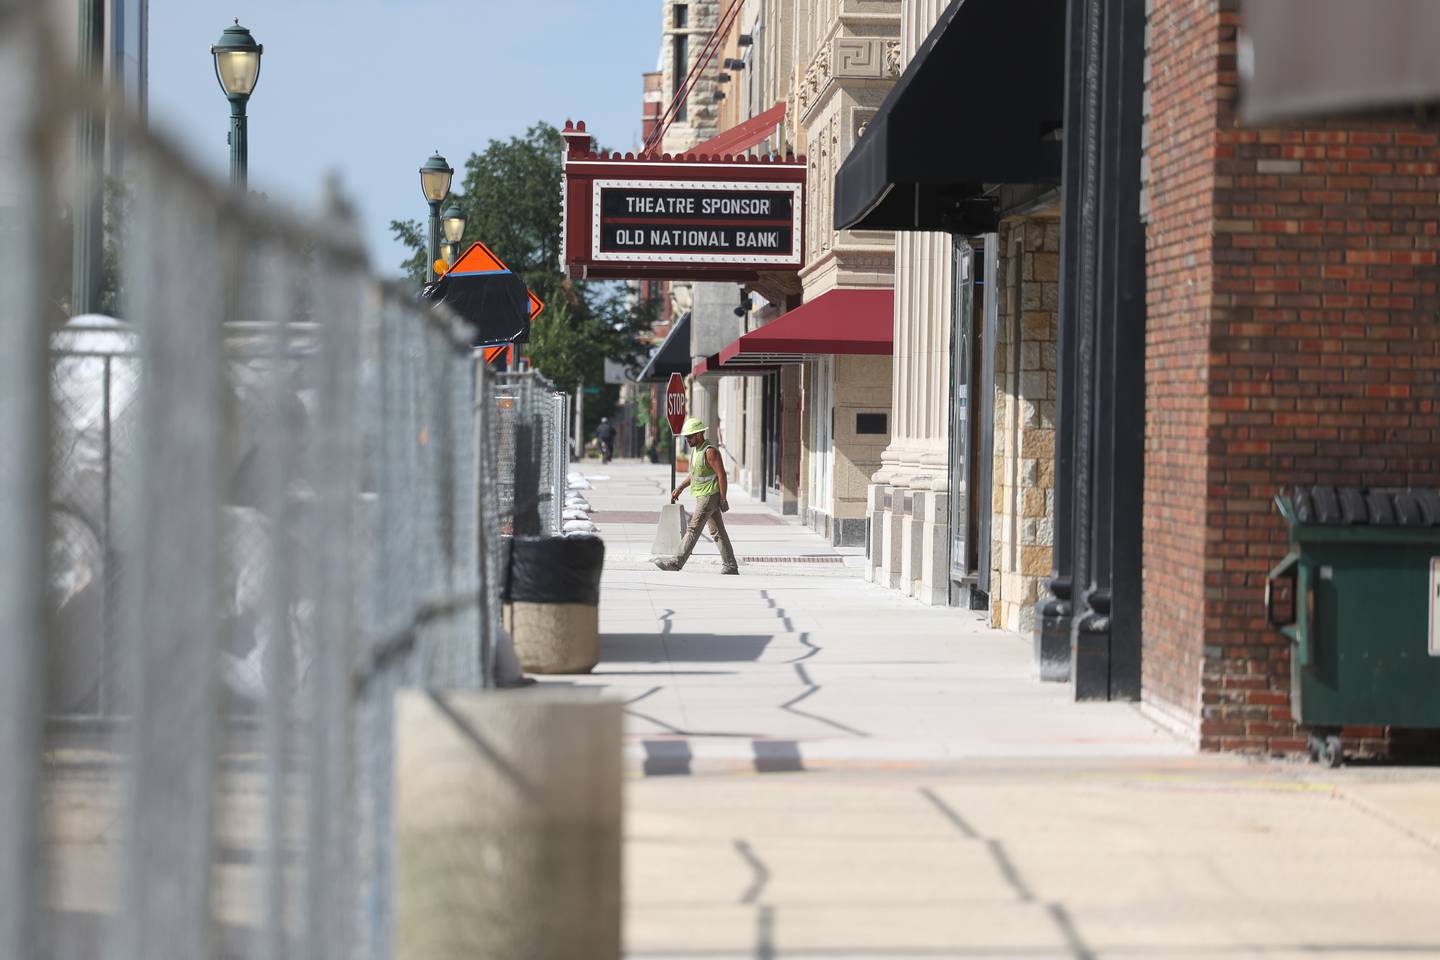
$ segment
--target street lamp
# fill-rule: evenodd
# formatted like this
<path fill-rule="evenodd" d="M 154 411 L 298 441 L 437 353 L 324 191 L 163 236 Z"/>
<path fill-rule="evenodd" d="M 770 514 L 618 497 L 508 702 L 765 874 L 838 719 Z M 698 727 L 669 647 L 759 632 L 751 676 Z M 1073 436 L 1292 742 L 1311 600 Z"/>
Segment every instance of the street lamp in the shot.
<path fill-rule="evenodd" d="M 462 209 L 456 203 L 451 203 L 442 214 L 442 225 L 444 236 L 446 241 L 444 258 L 452 267 L 459 252 L 460 241 L 463 237 L 466 224 L 466 217 Z"/>
<path fill-rule="evenodd" d="M 433 282 L 436 278 L 434 263 L 437 257 L 440 237 L 440 206 L 447 197 L 454 171 L 437 151 L 420 168 L 422 192 L 430 207 L 430 214 L 427 253 L 427 274 L 428 282 Z"/>
<path fill-rule="evenodd" d="M 240 25 L 237 18 L 232 26 L 225 28 L 218 43 L 211 46 L 217 78 L 231 106 L 231 118 L 229 139 L 231 158 L 231 181 L 237 187 L 244 191 L 248 180 L 248 154 L 246 104 L 258 80 L 263 47 L 255 41 L 249 30 Z"/>

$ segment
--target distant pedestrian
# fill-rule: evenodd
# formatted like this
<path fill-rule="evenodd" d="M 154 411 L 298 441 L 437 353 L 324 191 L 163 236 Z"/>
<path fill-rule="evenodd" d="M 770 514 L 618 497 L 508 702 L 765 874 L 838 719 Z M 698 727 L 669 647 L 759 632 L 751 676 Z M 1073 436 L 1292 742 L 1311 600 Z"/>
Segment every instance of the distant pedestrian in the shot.
<path fill-rule="evenodd" d="M 607 418 L 602 418 L 596 430 L 596 437 L 604 463 L 610 463 L 613 455 L 614 444 L 616 439 L 616 429 Z"/>
<path fill-rule="evenodd" d="M 674 557 L 654 560 L 655 566 L 664 571 L 680 571 L 689 558 L 706 524 L 720 551 L 722 563 L 721 574 L 738 575 L 737 562 L 723 520 L 723 513 L 728 511 L 728 480 L 719 450 L 705 439 L 706 424 L 692 417 L 684 424 L 682 432 L 691 450 L 689 476 L 671 493 L 671 502 L 675 503 L 688 485 L 695 498 L 696 505 L 679 554 Z"/>

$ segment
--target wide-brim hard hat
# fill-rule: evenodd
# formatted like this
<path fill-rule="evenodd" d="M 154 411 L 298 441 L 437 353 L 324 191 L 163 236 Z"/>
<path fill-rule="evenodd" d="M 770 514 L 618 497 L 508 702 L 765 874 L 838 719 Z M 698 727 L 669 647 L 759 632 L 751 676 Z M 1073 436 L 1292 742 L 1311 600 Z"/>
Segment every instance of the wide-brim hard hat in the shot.
<path fill-rule="evenodd" d="M 706 431 L 706 426 L 703 421 L 692 417 L 685 421 L 681 433 L 684 436 L 689 436 Z"/>

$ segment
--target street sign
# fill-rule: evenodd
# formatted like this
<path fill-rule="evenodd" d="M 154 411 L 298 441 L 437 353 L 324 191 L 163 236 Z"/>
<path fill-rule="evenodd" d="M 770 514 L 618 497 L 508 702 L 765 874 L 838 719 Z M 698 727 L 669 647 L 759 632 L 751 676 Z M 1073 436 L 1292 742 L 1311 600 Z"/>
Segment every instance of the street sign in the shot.
<path fill-rule="evenodd" d="M 632 382 L 634 378 L 624 362 L 604 358 L 604 380 L 605 384 L 619 385 Z"/>
<path fill-rule="evenodd" d="M 678 373 L 672 373 L 668 382 L 665 395 L 666 403 L 666 416 L 673 434 L 678 436 L 686 418 L 686 394 L 682 376 Z"/>

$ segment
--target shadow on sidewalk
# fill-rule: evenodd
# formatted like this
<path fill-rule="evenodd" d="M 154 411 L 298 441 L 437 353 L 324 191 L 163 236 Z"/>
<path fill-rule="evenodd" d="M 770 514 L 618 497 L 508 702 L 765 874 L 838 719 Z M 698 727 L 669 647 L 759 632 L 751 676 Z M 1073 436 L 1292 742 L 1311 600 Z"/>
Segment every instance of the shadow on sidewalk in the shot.
<path fill-rule="evenodd" d="M 774 637 L 768 634 L 746 635 L 703 633 L 609 633 L 600 635 L 601 665 L 609 663 L 720 662 L 737 662 L 758 660 Z"/>

